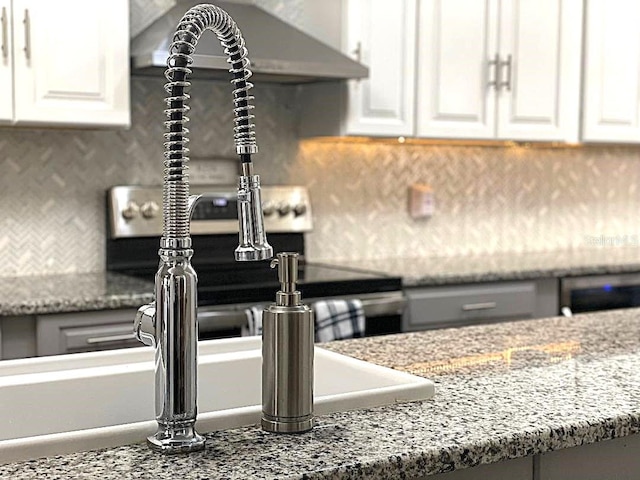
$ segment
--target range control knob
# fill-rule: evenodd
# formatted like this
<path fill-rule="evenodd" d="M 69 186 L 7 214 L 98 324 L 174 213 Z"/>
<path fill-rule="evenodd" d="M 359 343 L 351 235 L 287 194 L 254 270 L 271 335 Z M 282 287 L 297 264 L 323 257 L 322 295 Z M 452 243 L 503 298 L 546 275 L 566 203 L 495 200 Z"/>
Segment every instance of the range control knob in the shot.
<path fill-rule="evenodd" d="M 154 218 L 157 214 L 159 210 L 158 204 L 154 201 L 147 201 L 141 206 L 140 210 L 143 217 L 149 219 Z"/>
<path fill-rule="evenodd" d="M 294 206 L 293 209 L 295 216 L 300 216 L 306 213 L 307 211 L 307 205 L 303 203 L 299 203 Z"/>
<path fill-rule="evenodd" d="M 281 203 L 278 207 L 278 212 L 281 216 L 285 216 L 289 214 L 291 211 L 291 205 L 287 203 Z"/>
<path fill-rule="evenodd" d="M 263 214 L 266 216 L 271 216 L 276 210 L 276 206 L 272 203 L 274 202 L 267 202 L 269 201 L 263 203 Z"/>
<path fill-rule="evenodd" d="M 140 208 L 138 204 L 132 201 L 129 201 L 125 206 L 122 211 L 121 213 L 122 217 L 126 220 L 131 220 L 135 218 L 138 214 L 140 210 Z"/>

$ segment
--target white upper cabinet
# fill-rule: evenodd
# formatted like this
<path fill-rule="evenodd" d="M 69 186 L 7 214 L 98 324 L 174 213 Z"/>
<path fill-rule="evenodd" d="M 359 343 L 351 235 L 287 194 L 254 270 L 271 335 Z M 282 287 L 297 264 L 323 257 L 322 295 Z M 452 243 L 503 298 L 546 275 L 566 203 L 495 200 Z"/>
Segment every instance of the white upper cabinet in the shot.
<path fill-rule="evenodd" d="M 12 0 L 13 75 L 13 123 L 21 125 L 110 126 L 130 126 L 129 74 L 129 51 L 128 0 L 112 0 L 105 2 L 92 2 L 88 10 L 86 0 L 60 0 L 56 1 L 24 0 Z"/>
<path fill-rule="evenodd" d="M 475 1 L 461 0 L 420 0 L 420 27 L 418 53 L 418 136 L 429 137 L 556 141 L 577 142 L 579 133 L 579 111 L 582 5 L 581 0 L 497 0 Z"/>
<path fill-rule="evenodd" d="M 582 42 L 582 0 L 501 0 L 499 49 L 501 61 L 499 91 L 498 96 L 497 137 L 503 139 L 564 141 L 576 143 L 579 139 L 580 82 Z"/>
<path fill-rule="evenodd" d="M 2 99 L 0 102 L 0 124 L 12 123 L 13 113 L 13 101 L 11 93 L 13 88 L 12 71 L 12 58 L 13 54 L 12 50 L 11 17 L 11 0 L 0 0 L 0 61 L 0 90 L 2 93 Z"/>
<path fill-rule="evenodd" d="M 349 81 L 346 128 L 346 134 L 357 135 L 383 135 L 406 136 L 414 134 L 415 88 L 416 9 L 416 0 L 349 0 L 347 12 L 347 34 L 346 51 L 369 68 L 369 79 Z"/>
<path fill-rule="evenodd" d="M 301 136 L 336 135 L 407 136 L 443 138 L 560 142 L 576 143 L 580 138 L 580 101 L 582 66 L 583 0 L 345 0 L 347 5 L 345 28 L 345 51 L 369 67 L 369 79 L 349 81 L 345 89 L 337 89 L 334 84 L 303 87 Z M 609 93 L 611 109 L 619 107 L 627 110 L 616 111 L 615 115 L 633 114 L 640 126 L 640 116 L 635 113 L 640 104 L 636 102 L 632 113 L 622 99 L 630 97 L 623 92 Z M 602 54 L 600 61 L 612 63 L 611 72 L 607 71 L 608 82 L 632 67 Z M 636 98 L 640 89 L 637 68 L 633 77 L 627 75 L 623 85 L 634 86 Z M 625 19 L 628 25 L 640 24 L 640 2 L 633 2 L 637 17 L 631 15 Z M 622 34 L 615 30 L 619 8 L 608 21 L 622 45 Z M 640 29 L 634 28 L 632 49 L 640 49 Z M 602 22 L 603 14 L 589 15 L 589 22 Z M 604 9 L 605 0 L 592 0 L 594 4 Z"/>
<path fill-rule="evenodd" d="M 439 0 L 421 0 L 420 5 L 418 63 L 418 136 L 454 138 L 492 138 L 495 134 L 495 106 L 496 90 L 491 84 L 496 82 L 498 70 L 494 61 L 498 51 L 498 18 L 497 1 Z"/>
<path fill-rule="evenodd" d="M 640 2 L 624 0 L 589 0 L 587 4 L 583 112 L 583 140 L 599 142 L 621 142 L 640 143 Z"/>

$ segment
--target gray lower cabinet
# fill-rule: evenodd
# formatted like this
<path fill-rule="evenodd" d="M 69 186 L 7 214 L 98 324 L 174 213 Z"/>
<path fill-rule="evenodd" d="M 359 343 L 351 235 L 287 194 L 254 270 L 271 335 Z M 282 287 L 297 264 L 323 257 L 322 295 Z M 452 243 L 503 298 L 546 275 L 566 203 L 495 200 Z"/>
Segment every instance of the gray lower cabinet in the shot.
<path fill-rule="evenodd" d="M 12 316 L 0 317 L 0 345 L 1 359 L 13 359 L 111 349 L 143 345 L 133 337 L 133 324 L 136 309 L 111 310 L 24 316 Z"/>
<path fill-rule="evenodd" d="M 1 351 L 3 360 L 33 357 L 37 355 L 36 349 L 35 320 L 35 316 L 5 316 L 0 318 L 1 342 Z"/>
<path fill-rule="evenodd" d="M 554 316 L 558 314 L 558 279 L 552 278 L 526 281 L 497 282 L 429 287 L 406 288 L 405 293 L 408 300 L 408 307 L 403 318 L 403 331 L 413 331 L 500 321 Z"/>
<path fill-rule="evenodd" d="M 36 350 L 38 356 L 84 352 L 138 346 L 143 346 L 133 335 L 133 325 L 136 309 L 125 309 L 123 310 L 114 310 L 46 315 L 36 316 Z"/>
<path fill-rule="evenodd" d="M 485 465 L 427 477 L 417 477 L 416 480 L 544 480 L 637 480 L 640 476 L 640 435 L 636 434 L 616 439 L 603 441 L 542 454 Z"/>
<path fill-rule="evenodd" d="M 561 450 L 539 455 L 535 457 L 536 480 L 562 480 L 569 479 L 592 480 L 637 480 L 640 476 L 640 435 L 629 436 Z"/>
<path fill-rule="evenodd" d="M 414 480 L 540 480 L 534 477 L 534 470 L 533 465 L 534 461 L 534 457 L 526 457 L 516 459 L 459 470 L 447 473 L 424 477 L 419 477 Z"/>

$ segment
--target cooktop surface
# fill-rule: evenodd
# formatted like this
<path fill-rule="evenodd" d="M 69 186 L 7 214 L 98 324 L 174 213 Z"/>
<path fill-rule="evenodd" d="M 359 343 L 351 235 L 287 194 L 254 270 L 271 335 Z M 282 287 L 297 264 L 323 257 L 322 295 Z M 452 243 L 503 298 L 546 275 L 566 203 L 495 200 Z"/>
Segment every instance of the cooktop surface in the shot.
<path fill-rule="evenodd" d="M 270 268 L 270 261 L 251 263 L 240 263 L 218 266 L 205 266 L 195 267 L 198 278 L 198 304 L 203 305 L 272 301 L 279 286 L 276 269 Z M 298 273 L 298 288 L 306 299 L 343 295 L 352 295 L 401 290 L 401 278 L 388 276 L 380 273 L 343 267 L 321 263 L 304 262 L 300 267 Z M 153 282 L 156 270 L 149 267 L 120 272 Z"/>

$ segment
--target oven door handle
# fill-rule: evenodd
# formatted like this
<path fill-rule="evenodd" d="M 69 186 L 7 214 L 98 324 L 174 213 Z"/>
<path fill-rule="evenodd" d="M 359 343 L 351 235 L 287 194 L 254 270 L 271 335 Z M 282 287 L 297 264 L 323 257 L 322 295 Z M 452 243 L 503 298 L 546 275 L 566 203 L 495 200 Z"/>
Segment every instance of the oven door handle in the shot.
<path fill-rule="evenodd" d="M 199 311 L 198 314 L 199 332 L 209 332 L 219 330 L 235 328 L 241 327 L 247 324 L 247 316 L 244 310 L 245 309 L 237 310 L 228 309 L 230 310 L 221 310 Z"/>
<path fill-rule="evenodd" d="M 129 333 L 125 334 L 112 335 L 99 337 L 90 337 L 86 339 L 86 343 L 90 345 L 94 345 L 98 344 L 107 343 L 118 342 L 131 341 L 137 339 L 133 333 Z"/>
<path fill-rule="evenodd" d="M 395 315 L 399 315 L 403 313 L 406 307 L 407 301 L 404 296 L 395 296 L 387 298 L 375 298 L 363 299 L 361 300 L 365 316 L 366 318 Z"/>

